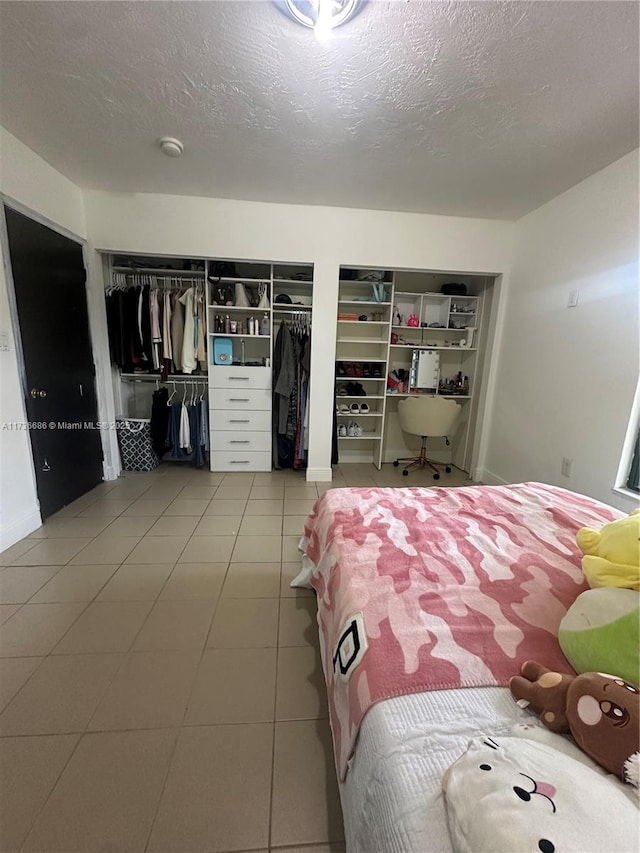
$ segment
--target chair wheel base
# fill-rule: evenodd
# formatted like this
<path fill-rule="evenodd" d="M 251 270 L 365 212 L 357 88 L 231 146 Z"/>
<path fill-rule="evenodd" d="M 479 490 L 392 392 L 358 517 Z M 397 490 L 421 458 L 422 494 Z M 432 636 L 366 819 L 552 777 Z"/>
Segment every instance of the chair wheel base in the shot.
<path fill-rule="evenodd" d="M 394 467 L 398 467 L 399 465 L 399 461 L 397 460 L 396 459 L 393 463 Z"/>
<path fill-rule="evenodd" d="M 451 473 L 452 470 L 450 466 L 446 466 L 445 469 L 445 470 L 447 473 Z"/>
<path fill-rule="evenodd" d="M 440 475 L 439 473 L 435 473 L 433 476 L 434 481 L 435 480 L 439 480 L 440 479 Z"/>
<path fill-rule="evenodd" d="M 408 476 L 408 470 L 403 470 L 402 473 L 403 476 Z"/>

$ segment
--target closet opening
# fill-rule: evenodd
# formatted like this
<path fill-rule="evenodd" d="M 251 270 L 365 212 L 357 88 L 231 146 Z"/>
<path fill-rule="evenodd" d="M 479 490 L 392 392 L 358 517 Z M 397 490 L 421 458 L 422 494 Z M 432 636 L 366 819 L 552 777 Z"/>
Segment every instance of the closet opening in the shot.
<path fill-rule="evenodd" d="M 269 471 L 273 468 L 306 469 L 309 433 L 310 344 L 314 266 L 257 261 L 156 257 L 114 254 L 107 258 L 105 291 L 120 452 L 125 470 L 149 470 L 161 464 L 177 462 L 213 471 Z"/>
<path fill-rule="evenodd" d="M 336 419 L 335 434 L 340 462 L 371 462 L 378 468 L 419 450 L 420 438 L 402 432 L 398 412 L 398 401 L 422 395 L 442 396 L 455 400 L 461 409 L 454 436 L 449 436 L 450 444 L 438 437 L 427 441 L 428 456 L 471 475 L 476 465 L 491 343 L 489 332 L 496 276 L 440 271 L 373 270 L 341 267 L 337 322 L 336 367 Z"/>

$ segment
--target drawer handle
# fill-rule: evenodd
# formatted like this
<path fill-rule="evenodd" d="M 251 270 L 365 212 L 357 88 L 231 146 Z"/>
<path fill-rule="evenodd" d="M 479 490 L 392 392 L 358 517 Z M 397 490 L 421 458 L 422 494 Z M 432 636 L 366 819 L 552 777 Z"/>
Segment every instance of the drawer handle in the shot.
<path fill-rule="evenodd" d="M 248 440 L 230 440 L 229 444 L 248 444 L 251 442 Z"/>
<path fill-rule="evenodd" d="M 249 381 L 250 377 L 246 376 L 229 376 L 227 377 L 229 381 L 239 381 L 237 380 L 245 381 Z"/>
<path fill-rule="evenodd" d="M 230 464 L 249 464 L 249 460 L 230 460 Z"/>
<path fill-rule="evenodd" d="M 250 423 L 250 419 L 229 419 L 229 423 Z"/>
<path fill-rule="evenodd" d="M 229 398 L 230 403 L 231 402 L 250 402 L 250 398 Z"/>

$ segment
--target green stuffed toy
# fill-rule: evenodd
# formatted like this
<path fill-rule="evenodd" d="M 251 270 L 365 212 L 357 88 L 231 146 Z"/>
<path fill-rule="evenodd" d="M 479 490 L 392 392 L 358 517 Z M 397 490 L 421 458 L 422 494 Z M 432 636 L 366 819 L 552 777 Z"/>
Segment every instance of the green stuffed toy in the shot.
<path fill-rule="evenodd" d="M 590 587 L 621 587 L 636 590 L 640 589 L 640 509 L 636 509 L 629 516 L 607 524 L 599 531 L 584 527 L 576 533 L 576 542 L 583 553 L 582 568 Z"/>
<path fill-rule="evenodd" d="M 577 673 L 596 672 L 606 672 L 611 673 L 636 686 L 640 686 L 640 594 L 633 590 L 610 587 L 588 590 L 579 595 L 560 622 L 558 633 L 558 640 L 564 655 Z"/>

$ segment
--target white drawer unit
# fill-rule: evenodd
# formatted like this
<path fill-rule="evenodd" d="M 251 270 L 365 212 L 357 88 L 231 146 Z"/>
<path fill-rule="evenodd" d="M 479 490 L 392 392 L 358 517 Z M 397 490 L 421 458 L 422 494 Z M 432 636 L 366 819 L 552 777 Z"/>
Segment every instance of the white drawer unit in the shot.
<path fill-rule="evenodd" d="M 209 379 L 210 466 L 212 471 L 270 471 L 272 458 L 271 419 L 272 398 L 271 367 L 222 366 L 210 365 Z"/>
<path fill-rule="evenodd" d="M 252 389 L 272 389 L 272 371 L 269 367 L 218 366 L 212 365 L 209 374 L 209 387 L 217 389 L 241 388 Z"/>
<path fill-rule="evenodd" d="M 210 454 L 211 462 L 211 470 L 216 471 L 224 471 L 228 472 L 233 471 L 270 471 L 272 454 L 270 450 L 266 451 L 245 451 L 241 450 L 233 451 L 217 451 L 212 449 Z"/>
<path fill-rule="evenodd" d="M 209 417 L 211 431 L 232 431 L 271 432 L 271 412 L 267 410 L 257 411 L 215 410 L 210 410 Z"/>
<path fill-rule="evenodd" d="M 246 411 L 271 411 L 271 391 L 266 389 L 224 388 L 224 389 L 210 389 L 210 402 L 209 407 L 211 411 L 223 410 Z"/>
<path fill-rule="evenodd" d="M 269 452 L 271 449 L 271 432 L 231 432 L 215 430 L 211 432 L 211 447 L 212 451 L 228 451 L 233 452 L 237 456 L 246 451 L 265 451 Z"/>

